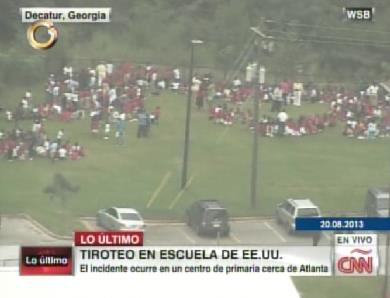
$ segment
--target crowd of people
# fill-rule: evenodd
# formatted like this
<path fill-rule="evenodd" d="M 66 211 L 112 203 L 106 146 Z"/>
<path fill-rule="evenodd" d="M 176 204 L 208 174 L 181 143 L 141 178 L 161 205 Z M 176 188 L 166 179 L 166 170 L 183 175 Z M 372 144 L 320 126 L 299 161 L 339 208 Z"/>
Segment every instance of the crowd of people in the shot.
<path fill-rule="evenodd" d="M 63 129 L 60 129 L 54 138 L 50 139 L 46 133 L 43 125 L 39 120 L 35 120 L 31 130 L 26 131 L 22 129 L 16 128 L 9 131 L 0 130 L 0 156 L 4 156 L 8 161 L 23 160 L 32 160 L 37 157 L 48 158 L 53 161 L 60 160 L 78 160 L 85 156 L 84 148 L 77 142 L 71 143 L 70 140 L 65 140 L 65 134 Z"/>
<path fill-rule="evenodd" d="M 157 95 L 164 89 L 169 89 L 175 92 L 182 92 L 181 73 L 180 68 L 157 68 L 149 65 L 145 66 L 136 66 L 126 63 L 115 66 L 111 63 L 100 62 L 96 67 L 82 69 L 77 71 L 71 66 L 65 66 L 59 74 L 49 74 L 45 89 L 45 99 L 33 100 L 32 92 L 28 90 L 14 109 L 5 109 L 5 118 L 10 122 L 15 122 L 13 131 L 0 131 L 0 155 L 5 156 L 11 161 L 17 159 L 32 159 L 36 156 L 47 156 L 54 160 L 59 159 L 79 159 L 85 155 L 84 150 L 77 142 L 71 145 L 70 141 L 64 142 L 61 136 L 65 131 L 60 130 L 55 138 L 49 139 L 45 132 L 44 125 L 49 125 L 54 121 L 68 122 L 75 120 L 90 119 L 90 131 L 93 136 L 101 136 L 105 141 L 114 137 L 119 145 L 123 144 L 126 127 L 129 122 L 137 122 L 138 126 L 136 133 L 136 138 L 146 138 L 150 136 L 152 125 L 158 125 L 162 112 L 159 104 L 150 113 L 145 106 L 146 93 Z M 22 121 L 31 121 L 32 125 L 31 131 L 20 129 Z"/>
<path fill-rule="evenodd" d="M 156 67 L 151 65 L 135 66 L 129 63 L 116 64 L 101 62 L 96 67 L 84 68 L 77 71 L 71 66 L 65 66 L 59 74 L 49 74 L 45 89 L 45 99 L 35 100 L 30 90 L 26 91 L 25 95 L 14 110 L 5 110 L 6 120 L 16 123 L 11 131 L 0 131 L 0 153 L 10 161 L 18 159 L 32 159 L 37 156 L 48 157 L 53 160 L 76 160 L 86 156 L 83 147 L 77 142 L 72 143 L 66 139 L 64 130 L 59 130 L 56 136 L 50 139 L 44 127 L 55 121 L 65 122 L 89 118 L 91 135 L 107 140 L 115 137 L 116 144 L 123 145 L 128 123 L 136 122 L 138 126 L 135 135 L 138 139 L 150 137 L 152 126 L 160 123 L 161 111 L 160 104 L 156 104 L 154 110 L 149 112 L 144 104 L 150 95 L 158 95 L 164 90 L 168 89 L 174 92 L 185 93 L 187 88 L 179 68 Z M 346 124 L 343 133 L 346 137 L 373 138 L 390 135 L 390 118 L 389 99 L 376 84 L 370 85 L 366 90 L 353 92 L 343 88 L 319 87 L 312 84 L 304 85 L 286 80 L 274 85 L 263 85 L 253 84 L 247 74 L 243 82 L 238 76 L 231 81 L 215 81 L 210 73 L 202 75 L 195 74 L 192 79 L 192 88 L 195 106 L 201 111 L 205 110 L 206 102 L 210 120 L 217 124 L 230 125 L 239 123 L 265 137 L 314 135 L 336 125 L 340 122 Z M 288 115 L 289 105 L 300 107 L 304 102 L 311 103 L 319 102 L 329 106 L 328 111 L 320 114 L 302 115 L 295 119 Z M 261 114 L 258 123 L 255 123 L 252 108 L 252 99 L 255 95 L 259 97 Z M 21 129 L 19 124 L 23 120 L 31 121 L 32 127 L 28 130 Z"/>
<path fill-rule="evenodd" d="M 209 111 L 209 119 L 217 124 L 230 125 L 237 123 L 245 124 L 249 130 L 256 131 L 263 136 L 273 137 L 278 136 L 297 136 L 314 135 L 323 131 L 328 127 L 333 127 L 340 123 L 345 126 L 342 134 L 348 137 L 355 137 L 360 139 L 390 136 L 390 97 L 376 84 L 372 84 L 365 90 L 352 91 L 337 87 L 320 88 L 312 84 L 303 88 L 303 84 L 295 84 L 286 80 L 272 86 L 261 86 L 259 91 L 253 88 L 236 78 L 220 92 L 214 93 L 214 98 L 222 99 L 216 105 L 210 100 Z M 300 115 L 297 119 L 290 118 L 287 111 L 289 106 L 301 106 L 303 103 L 307 104 L 314 103 L 320 103 L 327 106 L 327 111 L 319 114 Z M 257 95 L 260 99 L 260 109 L 261 115 L 257 124 L 254 123 L 253 110 L 245 104 L 249 98 Z M 269 103 L 269 109 L 265 103 Z M 263 114 L 267 111 L 271 114 Z"/>

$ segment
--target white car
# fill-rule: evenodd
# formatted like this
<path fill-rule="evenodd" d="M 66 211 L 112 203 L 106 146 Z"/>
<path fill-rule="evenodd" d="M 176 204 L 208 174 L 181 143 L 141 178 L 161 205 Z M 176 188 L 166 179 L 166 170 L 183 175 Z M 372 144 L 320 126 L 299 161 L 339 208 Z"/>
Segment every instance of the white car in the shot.
<path fill-rule="evenodd" d="M 104 228 L 108 230 L 134 230 L 143 231 L 145 228 L 145 224 L 143 219 L 137 210 L 130 208 L 124 208 L 110 207 L 112 208 L 102 209 L 98 211 L 96 219 L 97 225 Z"/>
<path fill-rule="evenodd" d="M 319 207 L 314 204 L 310 199 L 294 199 L 290 198 L 285 200 L 281 203 L 277 205 L 276 212 L 276 219 L 278 224 L 284 225 L 289 233 L 295 233 L 295 219 L 298 217 L 320 217 L 321 213 Z"/>

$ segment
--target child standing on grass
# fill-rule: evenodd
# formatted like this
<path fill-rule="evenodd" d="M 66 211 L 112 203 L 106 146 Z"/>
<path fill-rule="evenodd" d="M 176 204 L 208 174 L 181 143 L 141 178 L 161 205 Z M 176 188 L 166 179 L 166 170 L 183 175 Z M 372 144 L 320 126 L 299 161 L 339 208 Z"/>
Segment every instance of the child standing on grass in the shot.
<path fill-rule="evenodd" d="M 60 129 L 57 134 L 57 143 L 60 144 L 61 144 L 62 140 L 64 136 L 64 129 Z"/>
<path fill-rule="evenodd" d="M 115 137 L 116 135 L 116 143 L 119 145 L 123 145 L 124 143 L 124 138 L 125 120 L 125 114 L 121 114 L 118 119 L 117 121 L 116 132 Z"/>
<path fill-rule="evenodd" d="M 104 139 L 107 140 L 109 139 L 110 129 L 110 123 L 107 121 L 104 126 Z"/>

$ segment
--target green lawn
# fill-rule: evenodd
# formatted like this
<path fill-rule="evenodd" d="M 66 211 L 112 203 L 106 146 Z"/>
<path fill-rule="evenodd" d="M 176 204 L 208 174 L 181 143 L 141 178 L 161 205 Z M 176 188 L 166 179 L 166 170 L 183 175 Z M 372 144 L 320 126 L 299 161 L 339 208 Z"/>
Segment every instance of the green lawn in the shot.
<path fill-rule="evenodd" d="M 152 110 L 157 105 L 162 106 L 162 118 L 160 124 L 152 127 L 151 138 L 136 140 L 136 123 L 129 123 L 126 129 L 125 146 L 116 146 L 113 138 L 107 141 L 89 134 L 89 120 L 67 123 L 47 122 L 46 127 L 53 138 L 60 127 L 65 129 L 66 138 L 80 142 L 86 149 L 87 157 L 83 160 L 52 163 L 45 159 L 11 162 L 0 160 L 0 185 L 1 189 L 0 206 L 3 213 L 27 212 L 45 225 L 57 232 L 69 233 L 79 216 L 93 216 L 99 208 L 110 206 L 130 206 L 139 209 L 146 218 L 182 218 L 184 209 L 195 199 L 206 198 L 218 198 L 223 201 L 233 215 L 239 216 L 260 215 L 270 215 L 279 201 L 287 197 L 308 197 L 317 203 L 325 213 L 341 213 L 361 210 L 366 190 L 370 186 L 387 185 L 390 178 L 388 167 L 390 163 L 388 151 L 390 143 L 388 139 L 380 139 L 372 141 L 349 139 L 341 136 L 341 126 L 327 129 L 323 134 L 309 137 L 260 138 L 259 152 L 259 188 L 258 207 L 254 209 L 250 207 L 250 174 L 252 135 L 243 125 L 228 127 L 214 124 L 207 120 L 207 113 L 193 110 L 192 117 L 189 177 L 192 183 L 186 192 L 179 197 L 183 144 L 185 98 L 168 92 L 159 97 L 148 99 L 147 106 Z M 59 202 L 49 200 L 42 190 L 51 180 L 55 173 L 61 173 L 73 183 L 80 186 L 79 193 L 70 197 L 64 211 Z M 288 113 L 295 115 L 326 111 L 326 105 L 308 105 L 301 108 L 289 108 Z M 150 208 L 146 207 L 165 175 L 167 182 L 158 194 Z M 11 125 L 1 119 L 0 127 L 7 128 Z M 261 114 L 269 112 L 269 106 L 262 106 Z M 22 125 L 29 129 L 31 123 L 27 122 Z"/>
<path fill-rule="evenodd" d="M 297 287 L 300 294 L 301 294 L 301 298 L 382 298 L 383 283 L 385 279 L 378 277 L 367 278 L 355 277 L 338 277 L 340 278 L 332 277 L 327 278 L 325 277 L 303 277 L 299 278 L 293 278 L 294 283 Z"/>
<path fill-rule="evenodd" d="M 116 146 L 113 138 L 107 141 L 89 134 L 89 120 L 67 123 L 49 122 L 45 124 L 52 138 L 61 127 L 65 129 L 66 138 L 79 142 L 86 147 L 87 157 L 82 160 L 51 163 L 47 160 L 9 162 L 0 159 L 0 209 L 2 213 L 26 212 L 57 233 L 68 234 L 75 228 L 80 228 L 77 218 L 81 216 L 93 216 L 99 208 L 110 206 L 126 206 L 138 208 L 146 218 L 182 218 L 184 209 L 194 200 L 202 198 L 218 198 L 223 201 L 233 215 L 240 216 L 270 215 L 279 201 L 287 197 L 308 197 L 313 199 L 325 213 L 339 214 L 362 210 L 365 193 L 369 186 L 387 185 L 390 178 L 389 172 L 390 156 L 389 151 L 390 143 L 388 139 L 380 139 L 371 141 L 350 139 L 341 136 L 342 126 L 327 129 L 323 134 L 316 136 L 292 138 L 260 138 L 259 183 L 258 208 L 250 208 L 250 173 L 252 134 L 242 125 L 226 127 L 208 122 L 206 112 L 192 111 L 191 143 L 189 177 L 192 182 L 188 190 L 179 196 L 183 143 L 185 98 L 168 92 L 158 98 L 148 98 L 147 105 L 151 110 L 157 105 L 162 106 L 162 117 L 160 125 L 152 127 L 152 136 L 148 139 L 136 139 L 136 123 L 128 123 L 125 146 Z M 293 278 L 304 298 L 347 297 L 379 297 L 381 286 L 380 279 L 364 278 Z M 80 186 L 80 192 L 70 197 L 64 209 L 59 201 L 51 201 L 42 191 L 56 173 L 61 173 L 73 183 Z M 326 111 L 326 105 L 319 104 L 287 109 L 292 116 Z M 149 209 L 147 205 L 164 177 L 167 182 L 158 194 Z M 4 97 L 2 101 L 5 106 L 15 101 L 18 90 Z M 1 119 L 0 127 L 9 128 L 10 124 Z M 270 106 L 264 105 L 260 114 L 268 113 Z M 28 129 L 32 123 L 27 122 L 22 125 Z"/>

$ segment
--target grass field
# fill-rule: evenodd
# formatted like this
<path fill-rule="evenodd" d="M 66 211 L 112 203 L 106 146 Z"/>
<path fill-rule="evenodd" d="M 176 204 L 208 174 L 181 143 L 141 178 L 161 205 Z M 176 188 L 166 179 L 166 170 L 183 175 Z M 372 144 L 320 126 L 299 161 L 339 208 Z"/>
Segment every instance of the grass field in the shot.
<path fill-rule="evenodd" d="M 92 136 L 89 131 L 89 120 L 66 123 L 47 122 L 46 126 L 50 136 L 54 137 L 59 128 L 65 128 L 65 139 L 80 142 L 86 149 L 87 157 L 79 161 L 51 162 L 45 159 L 11 162 L 0 160 L 0 185 L 1 189 L 0 206 L 3 213 L 27 212 L 45 225 L 60 233 L 71 232 L 79 216 L 93 216 L 98 209 L 109 206 L 128 206 L 138 208 L 146 218 L 182 218 L 184 209 L 194 200 L 204 198 L 218 198 L 225 203 L 233 216 L 271 215 L 277 203 L 285 197 L 309 197 L 320 206 L 323 212 L 336 214 L 362 210 L 365 193 L 369 186 L 387 185 L 390 178 L 389 172 L 390 156 L 388 139 L 366 140 L 347 139 L 341 136 L 342 125 L 328 129 L 320 135 L 307 137 L 260 138 L 259 152 L 258 207 L 254 209 L 250 206 L 250 185 L 252 136 L 246 127 L 239 125 L 228 127 L 214 124 L 207 119 L 207 113 L 193 110 L 192 117 L 189 177 L 190 185 L 186 192 L 180 192 L 180 183 L 183 147 L 185 98 L 168 92 L 158 97 L 147 99 L 147 106 L 151 110 L 159 104 L 163 110 L 160 124 L 152 127 L 151 136 L 147 139 L 136 139 L 136 123 L 129 123 L 126 129 L 125 145 L 117 146 L 113 137 L 109 140 Z M 41 190 L 50 183 L 54 173 L 61 173 L 73 183 L 80 186 L 80 193 L 70 196 L 64 210 L 59 202 L 50 200 Z M 288 108 L 288 113 L 294 116 L 327 110 L 326 105 L 307 105 L 300 108 Z M 10 124 L 1 119 L 0 127 L 8 129 Z M 260 113 L 268 113 L 270 106 L 264 105 Z M 25 128 L 30 128 L 31 122 L 21 123 Z M 8 99 L 16 96 L 9 94 Z"/>
<path fill-rule="evenodd" d="M 297 287 L 302 298 L 353 298 L 382 298 L 383 282 L 384 282 L 383 278 L 379 278 L 375 277 L 371 278 L 349 277 L 338 277 L 340 278 L 332 277 L 327 278 L 311 277 L 306 277 L 304 278 L 293 278 L 294 283 Z"/>
<path fill-rule="evenodd" d="M 78 216 L 94 216 L 98 209 L 109 206 L 126 206 L 138 208 L 146 218 L 182 218 L 184 210 L 193 200 L 204 198 L 220 198 L 234 216 L 270 215 L 279 201 L 287 197 L 308 197 L 318 204 L 325 213 L 339 214 L 362 210 L 365 193 L 369 186 L 387 185 L 390 178 L 389 171 L 390 159 L 388 138 L 370 141 L 350 139 L 341 136 L 342 125 L 327 129 L 322 135 L 294 138 L 260 138 L 259 153 L 259 193 L 257 208 L 251 208 L 249 196 L 252 135 L 246 128 L 240 125 L 228 127 L 213 124 L 207 120 L 207 113 L 193 110 L 192 117 L 189 179 L 191 183 L 186 192 L 179 192 L 183 147 L 185 97 L 167 92 L 160 97 L 148 99 L 147 106 L 152 110 L 157 104 L 162 107 L 161 124 L 152 127 L 151 138 L 136 140 L 136 123 L 129 123 L 126 129 L 126 137 L 124 146 L 116 146 L 113 138 L 107 141 L 89 134 L 89 120 L 67 123 L 51 122 L 45 123 L 50 136 L 54 137 L 59 128 L 65 128 L 66 139 L 80 142 L 86 149 L 87 157 L 79 161 L 51 162 L 45 159 L 11 162 L 0 160 L 0 209 L 2 213 L 26 212 L 57 233 L 66 234 L 79 227 Z M 368 278 L 294 278 L 303 298 L 347 297 L 362 298 L 380 296 L 381 280 Z M 80 186 L 80 192 L 70 197 L 64 209 L 59 201 L 51 201 L 41 190 L 50 183 L 54 173 L 61 173 L 73 183 Z M 326 105 L 319 104 L 287 109 L 288 113 L 295 117 L 301 114 L 321 112 L 327 109 Z M 19 94 L 11 92 L 2 98 L 3 106 L 12 105 Z M 10 124 L 1 119 L 0 128 L 10 128 Z M 261 113 L 269 113 L 268 105 L 262 107 Z M 24 122 L 23 127 L 30 128 L 31 122 Z M 35 95 L 40 93 L 34 90 Z"/>

